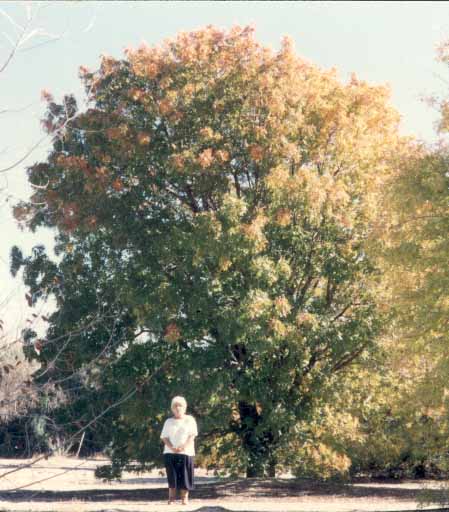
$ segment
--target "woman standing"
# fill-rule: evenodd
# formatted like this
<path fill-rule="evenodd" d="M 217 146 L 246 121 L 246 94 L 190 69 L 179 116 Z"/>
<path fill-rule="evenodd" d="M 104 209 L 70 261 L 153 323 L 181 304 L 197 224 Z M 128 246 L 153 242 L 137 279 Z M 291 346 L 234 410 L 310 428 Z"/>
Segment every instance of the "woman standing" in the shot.
<path fill-rule="evenodd" d="M 188 504 L 188 491 L 194 489 L 194 460 L 195 452 L 194 439 L 198 434 L 196 421 L 194 417 L 186 413 L 187 403 L 184 397 L 176 396 L 171 400 L 171 408 L 173 416 L 166 419 L 160 436 L 165 445 L 163 454 L 169 489 L 169 495 L 168 504 L 173 503 L 176 498 L 176 489 L 180 489 L 182 504 Z"/>

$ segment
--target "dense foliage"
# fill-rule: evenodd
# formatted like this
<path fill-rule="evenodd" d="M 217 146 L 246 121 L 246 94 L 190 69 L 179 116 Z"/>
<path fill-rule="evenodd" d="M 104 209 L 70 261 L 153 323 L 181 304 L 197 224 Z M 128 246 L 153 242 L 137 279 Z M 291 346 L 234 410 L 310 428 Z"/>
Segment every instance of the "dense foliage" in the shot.
<path fill-rule="evenodd" d="M 15 206 L 16 218 L 32 231 L 41 226 L 54 228 L 58 260 L 51 260 L 44 247 L 38 247 L 27 257 L 16 247 L 12 253 L 12 272 L 23 268 L 32 303 L 54 296 L 58 302 L 45 339 L 37 340 L 34 332 L 26 332 L 30 356 L 38 359 L 46 370 L 40 379 L 64 390 L 69 403 L 56 412 L 60 421 L 74 430 L 108 407 L 108 413 L 90 426 L 109 448 L 113 464 L 101 474 L 115 476 L 133 459 L 145 467 L 160 463 L 159 434 L 172 394 L 184 394 L 199 424 L 199 457 L 221 462 L 250 476 L 267 474 L 298 463 L 294 455 L 307 436 L 301 426 L 334 391 L 340 371 L 360 358 L 369 359 L 376 351 L 376 340 L 382 328 L 383 315 L 375 299 L 380 273 L 365 248 L 379 219 L 381 190 L 396 168 L 398 156 L 406 153 L 409 142 L 398 135 L 399 114 L 389 105 L 389 87 L 370 85 L 353 75 L 346 85 L 338 80 L 335 69 L 326 72 L 296 56 L 289 40 L 284 40 L 278 53 L 257 44 L 250 29 L 236 27 L 226 32 L 210 27 L 170 39 L 160 46 L 128 49 L 123 60 L 103 55 L 99 71 L 80 70 L 90 102 L 87 111 L 79 112 L 74 96 L 66 96 L 59 105 L 47 92 L 48 108 L 44 128 L 55 136 L 47 160 L 29 167 L 29 180 L 36 188 L 31 200 Z"/>

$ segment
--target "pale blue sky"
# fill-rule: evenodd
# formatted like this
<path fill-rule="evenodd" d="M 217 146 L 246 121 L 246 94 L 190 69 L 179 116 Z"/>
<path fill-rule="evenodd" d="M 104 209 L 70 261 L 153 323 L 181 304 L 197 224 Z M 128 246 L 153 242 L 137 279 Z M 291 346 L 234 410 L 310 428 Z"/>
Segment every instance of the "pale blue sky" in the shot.
<path fill-rule="evenodd" d="M 42 134 L 38 123 L 44 105 L 40 100 L 40 91 L 45 87 L 59 100 L 64 93 L 73 92 L 80 96 L 81 89 L 77 74 L 80 65 L 96 68 L 102 53 L 122 58 L 124 47 L 138 45 L 143 39 L 152 45 L 183 30 L 188 30 L 211 24 L 224 28 L 236 25 L 254 24 L 259 42 L 278 48 L 282 35 L 289 35 L 295 40 L 297 53 L 324 68 L 336 67 L 342 81 L 346 81 L 351 72 L 372 83 L 389 83 L 392 88 L 392 102 L 402 115 L 402 130 L 430 142 L 436 138 L 433 128 L 436 114 L 419 99 L 421 95 L 435 92 L 444 93 L 449 79 L 449 70 L 435 60 L 435 46 L 449 35 L 449 2 L 286 2 L 193 2 L 139 2 L 43 1 L 33 27 L 44 29 L 51 34 L 60 35 L 59 39 L 34 48 L 26 49 L 50 38 L 37 35 L 18 53 L 0 77 L 0 110 L 27 108 L 22 111 L 0 115 L 0 169 L 17 160 Z M 9 249 L 15 243 L 28 250 L 37 242 L 51 243 L 51 234 L 43 232 L 32 235 L 18 230 L 10 215 L 9 205 L 2 194 L 0 201 L 0 317 L 5 317 L 11 330 L 28 318 L 29 312 L 23 301 L 24 290 L 19 281 L 9 278 Z M 17 30 L 8 17 L 20 24 L 25 23 L 27 3 L 35 14 L 40 2 L 4 2 L 0 2 L 0 68 L 10 48 L 7 36 L 13 38 Z M 26 197 L 28 193 L 23 165 L 0 176 L 0 185 L 14 198 Z M 45 157 L 46 149 L 44 144 L 23 163 L 28 164 Z"/>

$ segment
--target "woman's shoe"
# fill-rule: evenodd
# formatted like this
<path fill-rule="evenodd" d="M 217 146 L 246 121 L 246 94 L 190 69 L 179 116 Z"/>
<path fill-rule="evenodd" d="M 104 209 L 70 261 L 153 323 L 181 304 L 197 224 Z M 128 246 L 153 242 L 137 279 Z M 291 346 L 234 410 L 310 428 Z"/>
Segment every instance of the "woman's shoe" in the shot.
<path fill-rule="evenodd" d="M 183 489 L 179 491 L 181 495 L 182 501 L 183 506 L 188 504 L 188 490 Z"/>
<path fill-rule="evenodd" d="M 176 498 L 176 488 L 169 488 L 169 493 L 168 504 L 171 504 L 175 502 Z"/>

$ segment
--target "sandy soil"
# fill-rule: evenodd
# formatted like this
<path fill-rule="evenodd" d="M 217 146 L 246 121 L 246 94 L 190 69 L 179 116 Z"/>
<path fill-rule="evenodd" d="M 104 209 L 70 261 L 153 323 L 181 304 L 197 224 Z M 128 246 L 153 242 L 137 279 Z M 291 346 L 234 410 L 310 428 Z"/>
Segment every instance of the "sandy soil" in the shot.
<path fill-rule="evenodd" d="M 105 483 L 94 478 L 95 467 L 106 463 L 105 459 L 80 459 L 69 457 L 53 457 L 0 478 L 0 511 L 105 512 L 159 512 L 184 510 L 205 512 L 234 511 L 291 511 L 318 512 L 331 511 L 342 512 L 399 511 L 438 508 L 437 500 L 449 495 L 449 482 L 439 482 L 426 480 L 382 481 L 375 482 L 360 478 L 348 484 L 319 482 L 303 479 L 295 479 L 288 476 L 274 479 L 245 479 L 233 480 L 219 479 L 199 468 L 195 472 L 196 489 L 191 492 L 189 505 L 167 504 L 167 484 L 164 470 L 150 472 L 143 474 L 124 473 L 121 482 Z M 24 459 L 0 459 L 0 476 L 31 461 Z M 423 501 L 424 493 L 433 501 Z"/>

